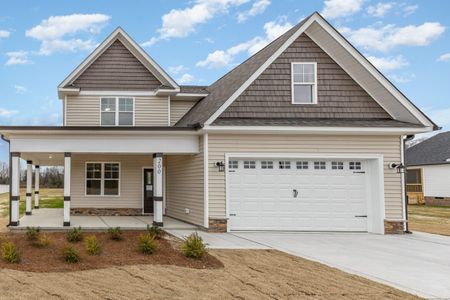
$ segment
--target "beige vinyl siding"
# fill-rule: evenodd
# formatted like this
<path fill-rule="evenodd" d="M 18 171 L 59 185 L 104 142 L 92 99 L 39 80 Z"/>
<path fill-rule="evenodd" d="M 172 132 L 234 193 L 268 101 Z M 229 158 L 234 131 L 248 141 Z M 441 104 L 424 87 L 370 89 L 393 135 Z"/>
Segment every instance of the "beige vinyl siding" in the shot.
<path fill-rule="evenodd" d="M 166 166 L 166 215 L 195 224 L 203 226 L 204 205 L 204 188 L 203 184 L 204 180 L 203 163 L 203 138 L 199 136 L 200 140 L 200 153 L 195 155 L 167 155 Z M 186 208 L 190 210 L 189 214 L 184 213 Z"/>
<path fill-rule="evenodd" d="M 118 155 L 96 154 L 72 154 L 71 202 L 71 207 L 76 208 L 142 208 L 143 195 L 142 194 L 143 190 L 142 181 L 143 167 L 153 167 L 153 161 L 152 154 L 144 155 Z M 120 196 L 85 196 L 85 168 L 86 162 L 120 162 Z"/>
<path fill-rule="evenodd" d="M 67 97 L 66 110 L 66 126 L 100 126 L 100 102 L 101 96 L 72 96 Z M 143 97 L 134 97 L 135 101 L 135 126 L 168 126 L 168 97 L 141 96 Z"/>
<path fill-rule="evenodd" d="M 402 219 L 401 175 L 388 168 L 388 162 L 399 162 L 401 158 L 400 136 L 368 136 L 360 135 L 356 136 L 326 135 L 247 135 L 209 134 L 209 218 L 224 218 L 226 213 L 225 208 L 226 203 L 225 196 L 225 172 L 219 172 L 213 163 L 225 160 L 225 153 L 310 153 L 373 154 L 382 154 L 384 158 L 385 204 L 386 219 Z"/>
<path fill-rule="evenodd" d="M 171 126 L 175 124 L 177 122 L 195 105 L 197 101 L 191 101 L 181 100 L 183 101 L 172 100 L 170 103 L 170 122 Z"/>

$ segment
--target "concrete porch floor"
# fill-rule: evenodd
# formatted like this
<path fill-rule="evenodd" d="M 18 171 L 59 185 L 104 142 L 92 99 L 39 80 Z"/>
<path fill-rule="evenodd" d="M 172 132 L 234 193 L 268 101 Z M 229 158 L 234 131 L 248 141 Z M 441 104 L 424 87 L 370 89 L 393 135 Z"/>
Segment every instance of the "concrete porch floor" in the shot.
<path fill-rule="evenodd" d="M 153 216 L 74 216 L 72 215 L 70 219 L 71 223 L 70 229 L 71 228 L 80 226 L 84 229 L 89 230 L 105 230 L 112 227 L 119 227 L 125 230 L 141 230 L 146 229 L 148 225 L 152 226 Z M 44 230 L 62 230 L 70 228 L 63 225 L 63 209 L 45 208 L 35 209 L 32 215 L 25 215 L 20 218 L 19 226 L 15 227 L 10 227 L 11 230 L 23 230 L 29 227 L 39 227 Z M 165 216 L 163 218 L 164 225 L 163 229 L 197 229 L 199 227 Z"/>

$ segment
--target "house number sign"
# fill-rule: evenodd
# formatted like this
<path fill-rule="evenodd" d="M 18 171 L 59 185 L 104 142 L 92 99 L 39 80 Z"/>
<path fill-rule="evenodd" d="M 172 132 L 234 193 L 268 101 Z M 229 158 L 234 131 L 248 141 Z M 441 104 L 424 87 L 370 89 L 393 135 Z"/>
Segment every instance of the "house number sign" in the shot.
<path fill-rule="evenodd" d="M 163 158 L 159 157 L 157 159 L 157 174 L 161 174 L 162 172 L 162 159 Z"/>

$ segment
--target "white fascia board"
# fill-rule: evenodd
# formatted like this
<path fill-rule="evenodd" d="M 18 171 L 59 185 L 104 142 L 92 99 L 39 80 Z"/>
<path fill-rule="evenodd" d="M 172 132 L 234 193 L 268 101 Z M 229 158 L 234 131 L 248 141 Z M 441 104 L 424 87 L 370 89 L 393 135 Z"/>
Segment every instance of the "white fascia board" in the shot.
<path fill-rule="evenodd" d="M 415 134 L 433 131 L 432 127 L 411 128 L 403 127 L 388 127 L 384 128 L 364 127 L 309 127 L 283 126 L 204 126 L 201 131 L 213 133 L 229 133 L 252 134 L 284 133 L 289 134 L 296 134 L 300 133 L 305 134 L 333 134 L 342 135 L 349 134 L 372 135 L 381 135 L 388 134 L 392 135 L 403 134 Z"/>
<path fill-rule="evenodd" d="M 58 87 L 63 87 L 70 83 L 77 77 L 117 39 L 124 43 L 128 50 L 132 52 L 141 63 L 142 63 L 160 80 L 167 83 L 175 89 L 179 90 L 179 86 L 146 52 L 121 28 L 119 27 L 104 40 L 82 63 L 66 77 L 62 83 Z M 155 70 L 150 70 L 153 68 Z"/>
<path fill-rule="evenodd" d="M 278 56 L 280 55 L 303 33 L 317 18 L 316 14 L 315 14 L 309 18 L 283 45 L 246 81 L 239 89 L 235 91 L 227 101 L 205 122 L 205 125 L 209 125 L 213 123 L 234 101 L 240 95 L 247 89 L 250 84 L 256 80 L 269 65 L 273 63 Z"/>
<path fill-rule="evenodd" d="M 18 138 L 23 138 L 36 139 L 43 138 L 66 139 L 75 138 L 81 136 L 93 139 L 104 137 L 113 137 L 119 139 L 129 136 L 137 137 L 160 136 L 198 136 L 203 134 L 195 130 L 190 131 L 176 130 L 167 131 L 163 130 L 159 131 L 147 130 L 132 130 L 105 131 L 92 129 L 94 130 L 19 130 L 2 130 L 1 134 L 11 139 Z"/>
<path fill-rule="evenodd" d="M 315 21 L 343 47 L 368 71 L 371 75 L 387 89 L 407 110 L 423 124 L 426 126 L 434 126 L 423 113 L 419 110 L 390 82 L 361 54 L 344 38 L 327 22 L 319 15 L 313 15 L 316 16 Z"/>
<path fill-rule="evenodd" d="M 81 96 L 155 96 L 158 94 L 154 91 L 107 91 L 109 90 L 103 91 L 86 91 L 84 90 L 79 92 L 80 97 Z"/>

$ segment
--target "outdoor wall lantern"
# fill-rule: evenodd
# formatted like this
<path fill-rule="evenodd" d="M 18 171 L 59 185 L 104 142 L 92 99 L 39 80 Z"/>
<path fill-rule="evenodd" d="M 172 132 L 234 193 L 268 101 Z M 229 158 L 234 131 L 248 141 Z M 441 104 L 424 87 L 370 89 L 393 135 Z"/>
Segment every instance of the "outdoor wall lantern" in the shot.
<path fill-rule="evenodd" d="M 225 165 L 223 161 L 219 161 L 215 163 L 215 166 L 218 167 L 219 172 L 224 172 L 225 170 Z"/>
<path fill-rule="evenodd" d="M 405 165 L 404 167 L 403 163 L 390 163 L 389 166 L 390 169 L 396 169 L 397 173 L 405 173 Z"/>

